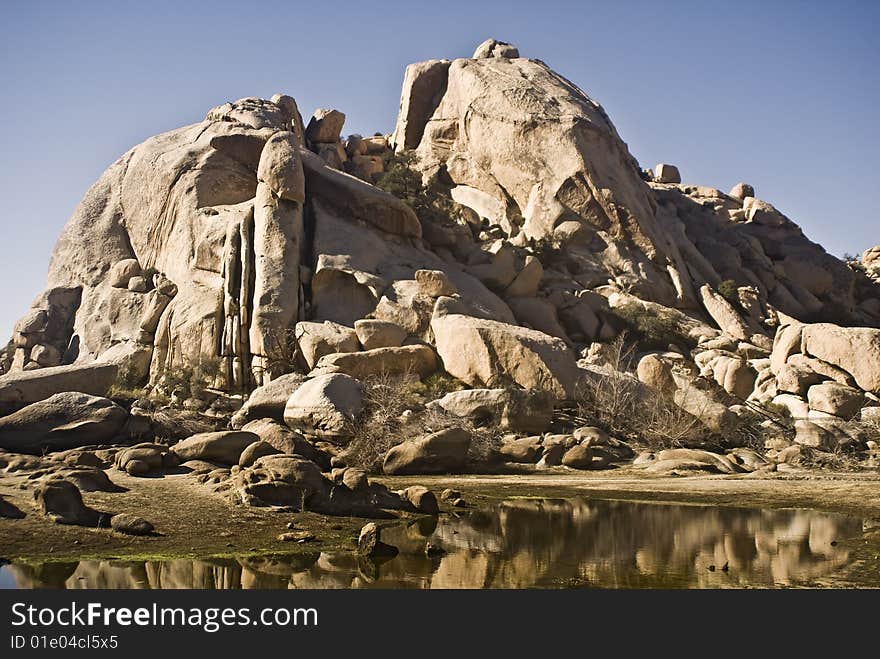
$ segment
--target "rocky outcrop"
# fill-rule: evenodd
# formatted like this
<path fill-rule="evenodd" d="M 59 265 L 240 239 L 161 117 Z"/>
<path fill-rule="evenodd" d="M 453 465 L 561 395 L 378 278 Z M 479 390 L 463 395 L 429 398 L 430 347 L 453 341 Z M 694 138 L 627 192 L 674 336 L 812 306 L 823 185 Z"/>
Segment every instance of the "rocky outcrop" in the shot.
<path fill-rule="evenodd" d="M 0 448 L 14 452 L 38 454 L 47 451 L 57 451 L 115 440 L 125 441 L 122 431 L 128 418 L 128 412 L 108 399 L 70 392 L 53 395 L 43 401 L 31 404 L 16 412 L 0 419 Z"/>

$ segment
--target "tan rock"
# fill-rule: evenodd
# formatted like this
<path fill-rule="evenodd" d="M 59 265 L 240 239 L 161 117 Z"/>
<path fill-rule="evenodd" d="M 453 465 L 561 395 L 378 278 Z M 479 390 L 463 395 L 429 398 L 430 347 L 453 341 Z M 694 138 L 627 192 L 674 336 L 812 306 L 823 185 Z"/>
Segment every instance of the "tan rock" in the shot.
<path fill-rule="evenodd" d="M 300 153 L 303 164 L 307 188 L 310 198 L 317 198 L 330 209 L 339 215 L 352 221 L 362 221 L 383 231 L 398 235 L 418 237 L 422 235 L 421 225 L 413 210 L 404 202 L 357 178 L 330 168 L 317 156 L 303 149 Z"/>
<path fill-rule="evenodd" d="M 383 472 L 390 475 L 458 473 L 465 468 L 472 435 L 466 431 L 458 428 L 449 428 L 416 440 L 404 442 L 393 447 L 387 453 L 383 462 Z"/>
<path fill-rule="evenodd" d="M 802 338 L 803 324 L 799 323 L 791 323 L 793 324 L 782 325 L 778 328 L 775 336 L 770 359 L 770 366 L 773 373 L 777 373 L 786 363 L 791 356 L 800 352 Z"/>
<path fill-rule="evenodd" d="M 334 439 L 349 437 L 351 433 L 351 423 L 362 408 L 362 386 L 357 380 L 342 373 L 317 375 L 305 383 L 292 394 L 285 407 L 284 420 L 288 427 L 309 434 Z"/>
<path fill-rule="evenodd" d="M 295 337 L 303 358 L 309 370 L 313 369 L 322 356 L 336 353 L 357 352 L 360 348 L 357 334 L 355 330 L 327 320 L 322 323 L 304 321 L 297 323 L 295 330 Z"/>
<path fill-rule="evenodd" d="M 294 132 L 282 131 L 274 134 L 269 138 L 262 150 L 257 172 L 258 180 L 268 185 L 274 194 L 283 199 L 301 203 L 305 203 L 305 180 L 301 161 L 299 155 L 299 140 Z"/>
<path fill-rule="evenodd" d="M 555 306 L 545 298 L 508 298 L 507 302 L 519 323 L 569 343 L 569 339 L 565 331 L 559 322 Z"/>
<path fill-rule="evenodd" d="M 708 285 L 703 285 L 699 291 L 701 299 L 706 310 L 712 319 L 724 333 L 737 339 L 747 341 L 753 333 L 737 312 L 727 300 L 717 293 Z"/>
<path fill-rule="evenodd" d="M 127 288 L 131 278 L 142 275 L 142 271 L 141 267 L 137 259 L 124 259 L 114 264 L 109 273 L 109 281 L 110 285 L 116 288 Z"/>
<path fill-rule="evenodd" d="M 573 395 L 580 376 L 574 354 L 563 341 L 540 332 L 493 321 L 454 314 L 444 315 L 436 309 L 430 325 L 435 335 L 437 351 L 448 373 L 474 387 L 486 386 L 493 387 L 512 381 L 525 389 L 543 389 L 560 398 L 567 398 Z"/>
<path fill-rule="evenodd" d="M 477 425 L 496 425 L 501 429 L 515 432 L 534 433 L 546 432 L 551 422 L 554 409 L 554 398 L 544 392 L 509 389 L 471 389 L 452 392 L 428 404 L 428 408 L 435 408 L 461 418 L 467 418 Z"/>
<path fill-rule="evenodd" d="M 443 271 L 435 270 L 417 270 L 414 275 L 415 279 L 418 283 L 420 293 L 425 296 L 435 298 L 442 296 L 451 296 L 458 293 L 457 287 L 450 281 L 448 277 Z"/>
<path fill-rule="evenodd" d="M 184 462 L 191 460 L 201 460 L 229 465 L 237 465 L 243 451 L 253 443 L 259 441 L 259 436 L 251 432 L 239 431 L 222 431 L 218 432 L 201 433 L 192 436 L 174 445 L 171 450 Z"/>
<path fill-rule="evenodd" d="M 315 110 L 311 119 L 305 131 L 306 137 L 310 143 L 333 143 L 339 141 L 341 131 L 346 118 L 344 114 L 337 110 L 320 108 Z"/>
<path fill-rule="evenodd" d="M 407 330 L 393 322 L 375 319 L 363 319 L 355 321 L 354 327 L 358 340 L 365 351 L 379 348 L 400 347 L 407 337 Z"/>
<path fill-rule="evenodd" d="M 728 195 L 736 199 L 742 200 L 748 197 L 755 197 L 755 190 L 751 185 L 741 182 L 733 186 L 729 192 Z"/>
<path fill-rule="evenodd" d="M 44 400 L 55 394 L 66 392 L 76 392 L 98 396 L 105 396 L 117 377 L 118 364 L 74 364 L 39 369 L 35 371 L 10 373 L 0 377 L 0 414 L 8 413 L 29 404 Z"/>
<path fill-rule="evenodd" d="M 511 44 L 490 38 L 481 43 L 476 49 L 473 55 L 473 59 L 490 58 L 519 58 L 519 52 L 517 48 Z"/>
<path fill-rule="evenodd" d="M 542 264 L 535 256 L 527 256 L 523 267 L 517 274 L 515 278 L 505 290 L 504 296 L 508 298 L 515 297 L 534 297 L 537 293 L 544 271 Z"/>
<path fill-rule="evenodd" d="M 860 327 L 846 328 L 826 323 L 803 326 L 803 349 L 805 353 L 838 367 L 851 374 L 860 388 L 876 394 L 880 393 L 880 329 Z"/>
<path fill-rule="evenodd" d="M 408 65 L 405 72 L 397 124 L 391 141 L 397 152 L 416 148 L 421 140 L 427 123 L 440 101 L 446 89 L 447 75 L 451 61 L 447 60 L 431 60 Z"/>
<path fill-rule="evenodd" d="M 807 393 L 807 399 L 811 410 L 815 410 L 837 416 L 849 420 L 859 412 L 864 402 L 864 397 L 861 391 L 835 382 L 826 382 L 811 386 Z"/>
<path fill-rule="evenodd" d="M 427 377 L 438 370 L 438 361 L 434 351 L 429 345 L 406 345 L 408 346 L 380 348 L 358 352 L 329 354 L 323 357 L 318 361 L 313 371 L 314 374 L 341 373 L 360 379 L 384 375 L 416 375 L 421 378 Z"/>
<path fill-rule="evenodd" d="M 681 177 L 678 169 L 676 166 L 664 163 L 659 163 L 654 170 L 654 180 L 659 183 L 676 184 L 681 184 Z"/>

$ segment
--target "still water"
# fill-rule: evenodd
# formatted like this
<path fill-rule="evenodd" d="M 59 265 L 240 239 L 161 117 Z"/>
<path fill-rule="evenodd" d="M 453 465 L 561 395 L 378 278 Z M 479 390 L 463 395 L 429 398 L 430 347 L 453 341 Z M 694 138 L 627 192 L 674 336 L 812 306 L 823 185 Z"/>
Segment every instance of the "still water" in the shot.
<path fill-rule="evenodd" d="M 494 506 L 393 526 L 383 530 L 382 541 L 399 549 L 396 557 L 382 560 L 360 559 L 352 552 L 342 552 L 194 560 L 139 561 L 93 560 L 67 563 L 13 564 L 0 568 L 0 588 L 120 589 L 359 588 L 631 588 L 880 587 L 880 577 L 873 557 L 858 555 L 864 521 L 854 517 L 808 510 L 772 510 L 571 499 L 511 499 Z"/>

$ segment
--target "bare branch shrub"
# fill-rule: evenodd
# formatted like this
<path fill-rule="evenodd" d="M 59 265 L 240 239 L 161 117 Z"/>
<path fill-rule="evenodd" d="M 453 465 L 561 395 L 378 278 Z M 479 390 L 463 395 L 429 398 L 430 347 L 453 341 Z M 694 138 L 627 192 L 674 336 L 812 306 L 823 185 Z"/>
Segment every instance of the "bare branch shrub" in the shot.
<path fill-rule="evenodd" d="M 631 373 L 634 360 L 634 345 L 628 343 L 626 335 L 622 334 L 609 345 L 608 366 L 584 381 L 576 395 L 576 411 L 574 421 L 582 425 L 594 425 L 617 437 L 638 444 L 645 444 L 652 448 L 666 448 L 697 444 L 705 439 L 706 432 L 699 420 L 676 404 L 671 396 L 651 389 L 640 382 Z"/>
<path fill-rule="evenodd" d="M 394 375 L 382 374 L 364 380 L 364 410 L 350 425 L 352 439 L 343 454 L 347 464 L 359 467 L 371 472 L 380 472 L 384 456 L 390 448 L 400 443 L 451 427 L 464 428 L 473 434 L 468 458 L 475 462 L 485 460 L 500 443 L 501 431 L 496 428 L 476 428 L 468 421 L 445 413 L 435 408 L 426 408 L 427 403 L 462 387 L 461 383 L 444 373 L 438 373 L 422 381 L 414 374 Z"/>

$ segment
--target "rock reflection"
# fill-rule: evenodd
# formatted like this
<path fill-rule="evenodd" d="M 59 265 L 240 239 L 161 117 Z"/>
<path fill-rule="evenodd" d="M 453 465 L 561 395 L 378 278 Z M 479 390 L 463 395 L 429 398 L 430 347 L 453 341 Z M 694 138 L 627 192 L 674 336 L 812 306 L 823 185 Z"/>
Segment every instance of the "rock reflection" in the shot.
<path fill-rule="evenodd" d="M 543 588 L 579 586 L 596 587 L 763 587 L 808 585 L 841 569 L 850 562 L 849 552 L 836 541 L 857 536 L 862 532 L 861 519 L 807 510 L 758 510 L 609 501 L 547 500 L 509 500 L 495 507 L 391 526 L 383 530 L 383 541 L 399 548 L 395 558 L 380 563 L 346 552 L 209 560 L 178 560 L 137 562 L 107 561 L 7 565 L 19 588 L 194 588 L 198 589 L 279 588 Z M 427 545 L 441 546 L 445 553 L 426 556 Z"/>

